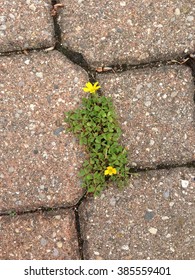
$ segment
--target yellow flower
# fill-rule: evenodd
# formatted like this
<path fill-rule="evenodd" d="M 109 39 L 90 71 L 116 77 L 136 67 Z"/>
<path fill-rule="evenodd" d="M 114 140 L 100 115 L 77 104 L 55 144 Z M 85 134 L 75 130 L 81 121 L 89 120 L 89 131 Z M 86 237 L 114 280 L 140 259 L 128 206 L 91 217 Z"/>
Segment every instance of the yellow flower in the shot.
<path fill-rule="evenodd" d="M 87 82 L 86 85 L 86 87 L 82 89 L 86 92 L 89 92 L 93 94 L 97 92 L 96 91 L 101 87 L 98 85 L 98 82 L 94 82 L 96 83 L 93 85 L 89 82 Z"/>
<path fill-rule="evenodd" d="M 108 166 L 106 170 L 104 171 L 104 175 L 110 175 L 110 176 L 117 173 L 116 169 L 111 166 Z"/>

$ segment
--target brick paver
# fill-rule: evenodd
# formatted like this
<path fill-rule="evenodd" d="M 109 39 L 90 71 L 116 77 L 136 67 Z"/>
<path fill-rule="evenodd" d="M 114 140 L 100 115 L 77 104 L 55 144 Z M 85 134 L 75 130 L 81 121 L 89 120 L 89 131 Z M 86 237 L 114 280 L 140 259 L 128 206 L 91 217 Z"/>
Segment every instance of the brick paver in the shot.
<path fill-rule="evenodd" d="M 195 211 L 194 204 L 195 172 L 194 168 L 182 168 L 178 169 L 153 171 L 141 173 L 139 177 L 132 177 L 129 184 L 123 191 L 119 191 L 116 187 L 110 188 L 103 193 L 100 198 L 89 198 L 81 205 L 80 209 L 82 236 L 84 240 L 84 255 L 85 259 L 180 259 L 195 259 L 194 237 L 194 231 Z"/>
<path fill-rule="evenodd" d="M 53 20 L 50 14 L 51 6 L 51 0 L 15 0 L 13 1 L 1 0 L 0 15 L 0 53 L 5 52 L 18 50 L 22 50 L 32 48 L 39 48 L 48 47 L 54 45 L 54 31 Z"/>
<path fill-rule="evenodd" d="M 34 209 L 40 207 L 49 207 L 75 204 L 79 200 L 83 193 L 78 176 L 78 171 L 84 159 L 84 151 L 78 144 L 76 139 L 72 134 L 64 133 L 64 112 L 76 108 L 80 104 L 83 94 L 82 87 L 88 79 L 86 72 L 70 62 L 62 55 L 55 51 L 47 54 L 42 52 L 26 56 L 22 55 L 1 58 L 0 84 L 1 88 L 1 136 L 0 151 L 1 155 L 0 170 L 0 211 L 7 211 L 11 209 L 20 210 Z"/>
<path fill-rule="evenodd" d="M 40 260 L 57 259 L 55 260 L 79 259 L 78 243 L 75 225 L 75 218 L 73 210 L 62 210 L 60 211 L 53 211 L 49 212 L 28 214 L 12 217 L 4 216 L 0 217 L 0 259 L 9 260 L 9 259 L 13 260 L 32 259 Z"/>
<path fill-rule="evenodd" d="M 106 0 L 87 0 L 57 1 L 65 5 L 61 8 L 53 7 L 54 22 L 51 14 L 51 10 L 56 1 L 47 0 L 2 0 L 0 7 L 0 131 L 0 259 L 30 259 L 72 260 L 82 258 L 82 252 L 85 259 L 195 259 L 194 232 L 195 210 L 194 206 L 195 172 L 194 164 L 195 160 L 194 97 L 194 83 L 190 69 L 182 65 L 170 66 L 176 58 L 180 62 L 179 56 L 192 55 L 188 63 L 194 69 L 195 33 L 195 8 L 193 0 L 144 0 Z M 66 131 L 67 126 L 64 122 L 64 112 L 81 106 L 81 98 L 87 94 L 81 90 L 90 77 L 95 77 L 90 69 L 103 66 L 112 66 L 114 72 L 97 74 L 96 79 L 100 82 L 102 93 L 112 97 L 122 131 L 121 142 L 128 151 L 129 165 L 147 170 L 131 177 L 126 187 L 121 191 L 114 185 L 103 191 L 100 197 L 87 196 L 83 199 L 84 192 L 78 173 L 86 156 L 86 149 L 78 144 L 78 139 Z M 86 69 L 86 62 L 90 64 L 87 73 L 74 63 L 79 63 Z M 53 50 L 55 46 L 64 53 Z M 115 69 L 128 70 L 118 73 Z M 83 56 L 86 61 L 78 61 Z M 79 204 L 79 213 L 75 212 Z M 148 63 L 143 70 L 143 63 Z M 154 170 L 148 171 L 148 167 Z"/>
<path fill-rule="evenodd" d="M 194 117 L 194 85 L 190 69 L 183 66 L 163 66 L 159 68 L 151 68 L 128 71 L 118 74 L 109 74 L 99 75 L 97 79 L 99 80 L 105 95 L 111 96 L 115 105 L 117 113 L 123 133 L 122 141 L 129 151 L 129 163 L 132 165 L 142 167 L 156 166 L 162 164 L 180 164 L 193 161 L 195 160 L 195 140 Z"/>
<path fill-rule="evenodd" d="M 61 10 L 59 21 L 62 32 L 62 43 L 67 46 L 76 51 L 81 52 L 89 63 L 94 66 L 99 66 L 120 63 L 137 64 L 157 60 L 171 59 L 180 55 L 194 51 L 195 25 L 195 9 L 193 0 L 173 0 L 158 0 L 154 1 L 148 0 L 129 0 L 123 1 L 119 0 L 115 1 L 111 0 L 107 1 L 103 0 L 98 1 L 94 0 L 79 1 L 75 0 L 70 1 L 62 0 L 61 2 L 66 6 Z"/>

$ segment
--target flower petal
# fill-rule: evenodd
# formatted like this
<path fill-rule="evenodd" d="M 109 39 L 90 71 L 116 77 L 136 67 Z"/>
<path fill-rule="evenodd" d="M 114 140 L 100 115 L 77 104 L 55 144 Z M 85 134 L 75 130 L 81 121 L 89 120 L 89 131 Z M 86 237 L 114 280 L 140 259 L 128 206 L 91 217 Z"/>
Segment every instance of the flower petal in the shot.
<path fill-rule="evenodd" d="M 95 82 L 94 85 L 94 87 L 99 87 L 98 82 Z"/>
<path fill-rule="evenodd" d="M 115 168 L 113 168 L 113 172 L 112 170 L 113 174 L 114 174 L 118 173 L 117 172 Z"/>
<path fill-rule="evenodd" d="M 86 87 L 90 87 L 89 88 L 93 86 L 90 82 L 87 82 L 86 85 Z"/>
<path fill-rule="evenodd" d="M 110 174 L 109 173 L 108 170 L 105 170 L 104 173 L 106 175 Z"/>
<path fill-rule="evenodd" d="M 84 89 L 83 87 L 83 91 L 88 92 L 89 92 L 89 89 L 85 87 Z"/>

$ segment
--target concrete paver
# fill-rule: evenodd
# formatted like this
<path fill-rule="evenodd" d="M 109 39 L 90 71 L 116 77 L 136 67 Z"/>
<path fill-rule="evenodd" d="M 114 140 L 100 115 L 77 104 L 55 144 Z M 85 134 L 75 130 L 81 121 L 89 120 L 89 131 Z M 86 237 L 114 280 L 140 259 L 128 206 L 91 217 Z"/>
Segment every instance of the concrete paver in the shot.
<path fill-rule="evenodd" d="M 183 66 L 165 66 L 158 68 L 151 68 L 128 71 L 118 74 L 107 74 L 99 75 L 97 78 L 102 88 L 104 94 L 112 97 L 117 113 L 123 133 L 122 142 L 129 152 L 129 164 L 141 167 L 152 167 L 163 164 L 180 164 L 193 161 L 195 160 L 195 139 L 194 116 L 194 85 L 190 69 Z"/>
<path fill-rule="evenodd" d="M 0 129 L 1 133 L 0 154 L 1 154 L 0 171 L 0 212 L 11 210 L 22 211 L 29 209 L 35 209 L 41 207 L 65 206 L 76 204 L 82 195 L 83 190 L 80 186 L 80 181 L 78 177 L 78 171 L 84 159 L 85 155 L 84 151 L 72 134 L 63 133 L 64 112 L 76 108 L 81 102 L 81 98 L 84 93 L 81 89 L 88 79 L 86 72 L 79 67 L 74 65 L 58 52 L 54 51 L 49 53 L 38 52 L 27 56 L 21 55 L 1 58 L 0 82 L 1 102 L 1 125 Z"/>
<path fill-rule="evenodd" d="M 35 49 L 54 46 L 55 40 L 61 34 L 54 34 L 54 27 L 51 9 L 55 1 L 47 0 L 2 0 L 0 7 L 0 134 L 0 259 L 53 259 L 57 260 L 80 259 L 78 239 L 80 239 L 79 224 L 83 241 L 83 254 L 85 259 L 195 259 L 194 236 L 195 212 L 194 204 L 195 174 L 195 167 L 173 168 L 174 164 L 194 166 L 191 161 L 195 161 L 194 86 L 191 71 L 184 66 L 166 66 L 154 67 L 155 63 L 144 69 L 131 70 L 121 73 L 115 73 L 96 75 L 104 95 L 112 97 L 123 133 L 121 141 L 128 150 L 130 165 L 144 168 L 161 166 L 161 170 L 141 171 L 138 177 L 131 177 L 127 186 L 120 192 L 114 184 L 106 190 L 98 198 L 88 197 L 83 199 L 79 208 L 79 216 L 75 217 L 73 209 L 83 195 L 78 172 L 86 156 L 85 149 L 78 144 L 78 140 L 71 134 L 65 133 L 64 112 L 80 107 L 82 97 L 87 95 L 81 90 L 88 80 L 87 72 L 69 61 L 79 61 L 82 54 L 91 67 L 127 64 L 138 64 L 170 59 L 191 53 L 191 57 L 187 64 L 194 68 L 193 55 L 195 48 L 194 0 L 144 0 L 116 0 L 84 0 L 60 1 L 65 7 L 56 10 L 57 16 L 55 23 L 60 23 L 62 44 L 80 55 L 65 51 L 70 60 L 55 50 L 35 51 Z M 17 52 L 22 50 L 23 56 Z M 170 165 L 163 169 L 162 165 Z M 55 31 L 59 30 L 56 24 Z"/>
<path fill-rule="evenodd" d="M 115 186 L 108 189 L 99 197 L 95 199 L 89 198 L 81 204 L 79 210 L 81 225 L 82 236 L 84 240 L 84 258 L 87 259 L 183 259 L 194 259 L 195 255 L 194 240 L 195 236 L 194 232 L 195 210 L 194 206 L 195 168 L 180 168 L 176 169 L 152 171 L 141 173 L 139 177 L 132 177 L 128 185 L 123 191 L 119 191 Z"/>
<path fill-rule="evenodd" d="M 15 0 L 13 1 L 1 0 L 0 15 L 0 52 L 4 52 L 27 49 L 32 48 L 39 48 L 48 47 L 54 45 L 54 31 L 53 20 L 50 14 L 51 6 L 51 0 Z"/>
<path fill-rule="evenodd" d="M 13 217 L 3 216 L 0 217 L 0 259 L 9 260 L 20 260 L 24 259 L 29 260 L 35 259 L 36 260 L 50 260 L 54 259 L 58 260 L 79 259 L 77 235 L 75 227 L 75 221 L 74 212 L 71 210 L 63 210 L 59 211 L 53 211 L 45 213 L 39 213 L 27 214 Z"/>
<path fill-rule="evenodd" d="M 81 52 L 89 63 L 94 66 L 99 66 L 120 63 L 136 64 L 158 60 L 162 60 L 173 59 L 174 57 L 195 51 L 195 15 L 194 17 L 195 9 L 193 0 L 182 0 L 177 1 L 169 0 L 155 0 L 157 1 L 147 0 L 131 0 L 122 1 L 104 0 L 87 0 L 83 1 L 73 0 L 72 1 L 60 0 L 66 6 L 60 12 L 59 22 L 62 30 L 62 43 L 77 52 Z"/>

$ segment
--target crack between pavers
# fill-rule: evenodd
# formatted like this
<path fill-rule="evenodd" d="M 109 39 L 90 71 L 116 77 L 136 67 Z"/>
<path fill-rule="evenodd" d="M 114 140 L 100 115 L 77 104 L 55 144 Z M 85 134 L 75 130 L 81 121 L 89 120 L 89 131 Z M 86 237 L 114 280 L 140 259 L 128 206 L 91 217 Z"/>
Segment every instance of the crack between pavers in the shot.
<path fill-rule="evenodd" d="M 89 79 L 90 82 L 93 83 L 96 81 L 96 71 L 92 69 L 85 59 L 84 58 L 82 54 L 78 52 L 72 50 L 66 46 L 63 46 L 61 42 L 61 36 L 62 32 L 60 26 L 58 22 L 58 13 L 55 13 L 57 14 L 53 16 L 54 31 L 55 37 L 55 50 L 59 51 L 61 53 L 72 62 L 77 65 L 78 65 L 86 71 L 88 75 Z M 59 1 L 55 0 L 51 0 L 51 4 L 53 8 L 54 6 L 54 5 L 59 3 Z"/>
<path fill-rule="evenodd" d="M 65 210 L 74 208 L 76 206 L 58 206 L 50 207 L 46 207 L 42 206 L 44 207 L 39 207 L 35 209 L 24 210 L 20 210 L 18 211 L 13 208 L 10 210 L 3 212 L 0 213 L 0 216 L 16 216 L 14 215 L 20 216 L 28 214 L 40 213 L 54 211 L 61 210 Z"/>
<path fill-rule="evenodd" d="M 128 166 L 130 169 L 130 173 L 134 174 L 135 173 L 139 173 L 151 171 L 163 170 L 167 170 L 181 168 L 185 168 L 183 167 L 190 168 L 195 168 L 195 161 L 191 161 L 193 162 L 189 162 L 181 164 L 160 164 L 153 167 L 143 167 L 139 166 L 133 167 L 129 165 Z"/>
<path fill-rule="evenodd" d="M 86 196 L 86 192 L 84 192 L 84 194 L 79 198 L 75 204 L 71 205 L 63 206 L 63 205 L 48 207 L 41 206 L 37 208 L 33 209 L 23 210 L 17 210 L 13 208 L 9 209 L 11 210 L 5 211 L 0 212 L 0 216 L 6 216 L 23 215 L 35 213 L 40 213 L 53 211 L 64 210 L 73 209 L 79 205 L 85 197 Z"/>
<path fill-rule="evenodd" d="M 79 213 L 79 207 L 82 202 L 83 204 L 83 202 L 86 198 L 86 196 L 84 196 L 78 203 L 74 210 L 75 216 L 75 220 L 77 235 L 78 242 L 78 246 L 80 258 L 82 260 L 84 260 L 84 252 L 83 247 L 84 241 L 82 237 L 81 230 L 81 225 Z"/>
<path fill-rule="evenodd" d="M 50 48 L 54 48 L 54 46 L 48 46 L 46 47 L 34 48 L 30 48 L 18 50 L 8 51 L 4 52 L 0 52 L 0 57 L 9 57 L 15 55 L 20 55 L 20 54 L 24 55 L 28 55 L 30 53 L 41 52 L 45 52 L 47 53 Z"/>
<path fill-rule="evenodd" d="M 194 95 L 193 100 L 195 104 L 195 53 L 191 55 L 189 55 L 186 59 L 186 63 L 185 61 L 186 66 L 190 67 L 190 70 L 191 68 L 194 84 Z"/>
<path fill-rule="evenodd" d="M 180 66 L 183 65 L 191 68 L 192 72 L 192 75 L 195 76 L 195 65 L 193 65 L 193 59 L 189 56 L 192 54 L 188 54 L 190 55 L 179 56 L 165 60 L 156 60 L 144 63 L 136 64 L 130 64 L 126 63 L 122 64 L 118 63 L 116 64 L 108 64 L 107 66 L 99 67 L 96 68 L 96 72 L 101 75 L 103 74 L 105 75 L 106 74 L 115 73 L 115 74 L 124 72 L 132 70 L 149 69 L 155 68 L 159 68 L 163 66 L 171 66 L 176 65 Z M 195 59 L 194 62 L 195 64 Z"/>
<path fill-rule="evenodd" d="M 192 75 L 194 78 L 195 80 L 195 53 L 190 55 L 189 54 L 186 58 L 186 60 L 185 64 L 189 67 L 190 67 L 192 71 Z"/>

